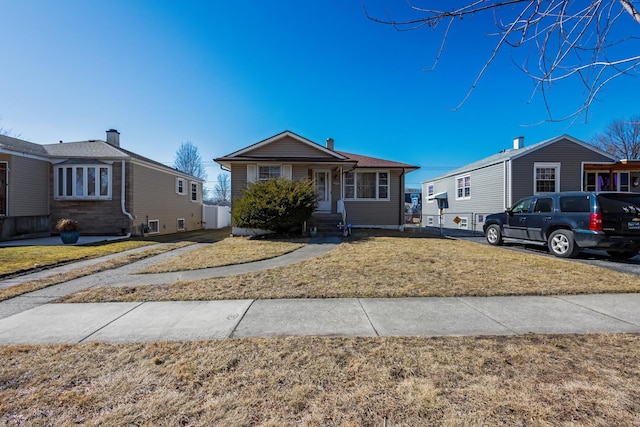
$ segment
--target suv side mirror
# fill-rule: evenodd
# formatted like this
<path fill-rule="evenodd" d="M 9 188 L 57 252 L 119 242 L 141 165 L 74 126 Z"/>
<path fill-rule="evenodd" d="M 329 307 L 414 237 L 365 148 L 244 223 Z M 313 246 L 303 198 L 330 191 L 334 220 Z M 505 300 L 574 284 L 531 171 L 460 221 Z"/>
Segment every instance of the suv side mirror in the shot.
<path fill-rule="evenodd" d="M 510 216 L 513 215 L 513 210 L 512 212 L 511 208 L 507 208 L 506 210 L 505 208 L 505 213 Z"/>

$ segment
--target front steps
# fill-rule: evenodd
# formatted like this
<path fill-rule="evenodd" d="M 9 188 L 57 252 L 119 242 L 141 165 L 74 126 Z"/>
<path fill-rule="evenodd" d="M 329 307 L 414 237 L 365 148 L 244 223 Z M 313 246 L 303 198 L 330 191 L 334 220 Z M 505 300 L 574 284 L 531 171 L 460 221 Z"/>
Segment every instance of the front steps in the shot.
<path fill-rule="evenodd" d="M 312 216 L 307 223 L 307 229 L 308 233 L 314 226 L 317 230 L 318 236 L 342 236 L 342 231 L 338 228 L 338 224 L 342 221 L 342 214 L 318 213 L 313 213 Z"/>

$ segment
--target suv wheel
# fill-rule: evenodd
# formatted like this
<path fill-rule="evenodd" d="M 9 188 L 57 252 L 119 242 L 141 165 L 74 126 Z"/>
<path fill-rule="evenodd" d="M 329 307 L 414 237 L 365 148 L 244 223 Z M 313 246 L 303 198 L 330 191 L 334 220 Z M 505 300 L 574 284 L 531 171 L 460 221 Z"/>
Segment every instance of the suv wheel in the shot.
<path fill-rule="evenodd" d="M 628 259 L 633 257 L 637 255 L 640 251 L 640 250 L 635 249 L 637 250 L 617 251 L 607 251 L 611 258 L 616 259 Z"/>
<path fill-rule="evenodd" d="M 574 257 L 579 253 L 580 249 L 575 243 L 573 234 L 570 230 L 560 229 L 551 233 L 548 240 L 548 247 L 551 253 L 557 257 L 568 258 Z"/>
<path fill-rule="evenodd" d="M 500 226 L 495 224 L 491 224 L 493 225 L 488 226 L 486 230 L 486 238 L 488 243 L 492 245 L 498 245 L 496 246 L 502 245 L 503 242 L 501 234 Z"/>

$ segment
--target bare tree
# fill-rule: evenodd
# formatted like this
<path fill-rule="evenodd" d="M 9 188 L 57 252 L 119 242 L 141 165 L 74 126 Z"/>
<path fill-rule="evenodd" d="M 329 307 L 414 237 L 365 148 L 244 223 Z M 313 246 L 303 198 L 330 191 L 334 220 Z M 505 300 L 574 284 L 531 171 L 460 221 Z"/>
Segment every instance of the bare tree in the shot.
<path fill-rule="evenodd" d="M 220 173 L 217 177 L 217 181 L 214 188 L 214 192 L 213 201 L 217 203 L 228 202 L 230 201 L 231 191 L 230 179 L 229 174 L 225 173 Z"/>
<path fill-rule="evenodd" d="M 184 173 L 188 174 L 206 181 L 207 175 L 202 159 L 197 147 L 190 141 L 182 143 L 176 152 L 176 156 L 174 162 L 174 168 Z M 203 200 L 206 199 L 207 191 L 203 184 L 202 188 L 203 194 Z"/>
<path fill-rule="evenodd" d="M 624 75 L 636 75 L 640 65 L 640 55 L 629 54 L 638 52 L 638 38 L 640 28 L 640 13 L 633 0 L 593 0 L 585 1 L 563 0 L 468 0 L 459 2 L 425 0 L 421 3 L 427 5 L 438 3 L 443 5 L 443 9 L 415 5 L 408 0 L 407 18 L 396 20 L 389 16 L 379 17 L 369 13 L 363 0 L 363 7 L 368 18 L 374 21 L 392 26 L 401 31 L 426 27 L 434 31 L 442 27 L 442 40 L 432 68 L 436 66 L 445 49 L 447 40 L 452 30 L 464 24 L 464 19 L 473 15 L 485 15 L 492 20 L 497 31 L 486 35 L 496 37 L 496 42 L 466 95 L 456 108 L 460 107 L 469 97 L 500 51 L 506 47 L 515 48 L 529 47 L 532 54 L 530 66 L 528 54 L 518 67 L 535 81 L 535 88 L 532 94 L 541 93 L 546 106 L 549 121 L 566 120 L 584 115 L 586 120 L 589 108 L 603 87 L 614 79 Z M 572 114 L 556 119 L 551 112 L 549 96 L 551 85 L 570 78 L 576 79 L 584 86 L 585 94 L 581 104 Z M 626 19 L 633 27 L 631 32 L 627 26 L 622 29 Z M 468 39 L 473 40 L 474 35 L 466 32 Z"/>
<path fill-rule="evenodd" d="M 620 159 L 626 159 L 631 160 L 640 159 L 640 116 L 635 116 L 627 120 L 614 120 L 605 128 L 603 132 L 597 135 L 592 139 L 591 143 L 597 147 L 615 156 Z"/>

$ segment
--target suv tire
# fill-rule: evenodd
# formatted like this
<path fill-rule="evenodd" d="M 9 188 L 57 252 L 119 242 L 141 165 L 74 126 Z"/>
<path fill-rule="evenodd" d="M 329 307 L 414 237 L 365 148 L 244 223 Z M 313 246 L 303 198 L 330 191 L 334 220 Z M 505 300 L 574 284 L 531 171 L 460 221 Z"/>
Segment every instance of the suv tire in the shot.
<path fill-rule="evenodd" d="M 487 242 L 491 245 L 499 246 L 503 244 L 500 226 L 496 224 L 491 224 L 493 225 L 488 226 L 486 230 L 486 238 Z"/>
<path fill-rule="evenodd" d="M 573 232 L 565 229 L 558 229 L 551 233 L 548 240 L 548 247 L 550 251 L 554 256 L 564 258 L 573 258 L 579 253 L 580 249 L 575 243 Z"/>
<path fill-rule="evenodd" d="M 627 259 L 631 258 L 637 255 L 640 251 L 638 250 L 626 250 L 624 251 L 607 251 L 611 258 L 620 260 Z"/>

